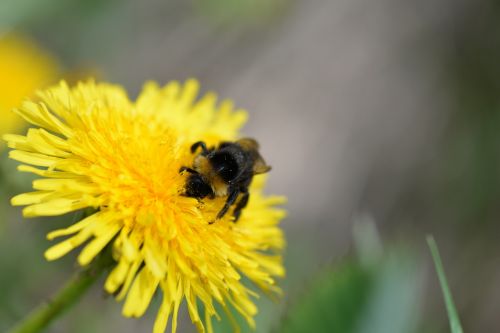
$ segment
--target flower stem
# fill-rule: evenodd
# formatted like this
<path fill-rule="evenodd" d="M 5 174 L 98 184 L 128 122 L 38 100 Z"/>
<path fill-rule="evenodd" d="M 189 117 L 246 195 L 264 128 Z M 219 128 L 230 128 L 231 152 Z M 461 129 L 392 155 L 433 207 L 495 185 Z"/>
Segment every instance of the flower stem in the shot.
<path fill-rule="evenodd" d="M 104 253 L 97 258 L 94 264 L 76 274 L 49 300 L 41 304 L 9 330 L 8 333 L 32 333 L 39 332 L 46 327 L 56 318 L 71 307 L 89 288 L 99 277 L 104 270 L 110 263 L 110 258 L 102 258 L 107 257 Z"/>

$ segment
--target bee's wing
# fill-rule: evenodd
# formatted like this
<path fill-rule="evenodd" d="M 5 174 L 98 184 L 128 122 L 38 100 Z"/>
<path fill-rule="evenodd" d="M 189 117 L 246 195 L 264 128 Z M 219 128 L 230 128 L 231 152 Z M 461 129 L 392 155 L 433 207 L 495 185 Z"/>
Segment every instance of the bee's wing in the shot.
<path fill-rule="evenodd" d="M 245 150 L 250 151 L 257 151 L 259 147 L 259 145 L 257 141 L 255 139 L 251 138 L 242 138 L 238 140 L 237 139 L 236 143 L 245 149 Z"/>
<path fill-rule="evenodd" d="M 262 157 L 259 155 L 256 159 L 254 163 L 253 169 L 253 173 L 256 174 L 262 174 L 267 172 L 271 170 L 271 166 L 267 165 Z"/>
<path fill-rule="evenodd" d="M 255 139 L 251 138 L 242 138 L 236 141 L 236 142 L 247 151 L 251 152 L 255 159 L 253 167 L 253 174 L 260 174 L 265 173 L 271 170 L 271 167 L 267 165 L 263 158 L 261 156 L 258 151 L 259 145 Z"/>

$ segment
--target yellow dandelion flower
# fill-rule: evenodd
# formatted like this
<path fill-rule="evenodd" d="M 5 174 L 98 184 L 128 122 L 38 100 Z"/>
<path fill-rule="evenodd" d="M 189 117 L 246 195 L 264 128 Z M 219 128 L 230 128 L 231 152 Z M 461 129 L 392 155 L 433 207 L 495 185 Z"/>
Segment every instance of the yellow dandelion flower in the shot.
<path fill-rule="evenodd" d="M 11 112 L 12 109 L 19 106 L 24 98 L 33 94 L 35 90 L 41 88 L 55 78 L 57 66 L 53 58 L 41 50 L 31 41 L 24 37 L 11 34 L 0 35 L 0 130 L 0 134 L 19 131 L 22 126 L 22 119 Z M 3 148 L 3 142 L 0 142 L 0 148 Z"/>
<path fill-rule="evenodd" d="M 180 167 L 192 165 L 194 157 L 190 150 L 192 143 L 202 140 L 211 145 L 237 138 L 239 129 L 246 120 L 247 114 L 241 110 L 234 111 L 230 100 L 217 104 L 216 96 L 210 92 L 197 101 L 198 83 L 191 79 L 183 85 L 173 81 L 161 89 L 154 83 L 147 83 L 136 102 L 131 102 L 121 87 L 109 84 L 81 83 L 73 89 L 64 84 L 39 93 L 39 102 L 27 101 L 16 112 L 29 122 L 39 127 L 29 129 L 26 135 L 4 135 L 11 149 L 10 157 L 23 163 L 18 170 L 33 173 L 41 177 L 33 182 L 34 192 L 20 194 L 12 199 L 12 205 L 26 205 L 23 211 L 25 217 L 59 215 L 89 207 L 95 208 L 96 212 L 75 224 L 48 234 L 48 240 L 63 236 L 69 237 L 45 251 L 47 260 L 54 260 L 85 243 L 78 257 L 79 265 L 88 265 L 108 244 L 112 244 L 113 256 L 116 264 L 106 279 L 105 289 L 124 301 L 123 314 L 128 317 L 143 316 L 157 288 L 162 291 L 162 300 L 153 332 L 163 332 L 172 316 L 172 332 L 176 331 L 179 306 L 185 299 L 191 319 L 200 332 L 211 331 L 211 317 L 218 317 L 214 303 L 219 303 L 224 309 L 235 308 L 252 327 L 257 309 L 252 299 L 257 294 L 242 282 L 242 277 L 246 277 L 265 292 L 280 292 L 274 278 L 284 276 L 281 253 L 284 246 L 284 237 L 278 225 L 285 212 L 275 206 L 284 202 L 284 198 L 262 195 L 265 178 L 256 175 L 250 190 L 250 200 L 239 221 L 234 223 L 229 214 L 211 224 L 226 198 L 199 200 L 182 195 L 188 177 L 178 172 Z M 204 312 L 197 307 L 202 304 Z"/>

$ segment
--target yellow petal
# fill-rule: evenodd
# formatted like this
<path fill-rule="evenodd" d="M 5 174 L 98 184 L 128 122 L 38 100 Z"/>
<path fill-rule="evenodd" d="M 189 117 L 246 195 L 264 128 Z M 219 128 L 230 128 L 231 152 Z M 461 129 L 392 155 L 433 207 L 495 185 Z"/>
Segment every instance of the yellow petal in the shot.
<path fill-rule="evenodd" d="M 171 311 L 172 311 L 172 301 L 169 294 L 164 291 L 163 294 L 163 300 L 159 310 L 154 324 L 153 333 L 164 333 L 165 330 L 167 326 Z"/>
<path fill-rule="evenodd" d="M 200 317 L 199 314 L 196 302 L 196 298 L 195 294 L 192 293 L 191 288 L 189 283 L 188 281 L 185 285 L 184 292 L 188 307 L 189 314 L 192 321 L 195 325 L 197 328 L 198 332 L 203 333 L 205 332 L 205 329 Z"/>
<path fill-rule="evenodd" d="M 15 206 L 24 205 L 29 205 L 39 203 L 51 193 L 50 191 L 37 191 L 33 192 L 30 192 L 21 194 L 14 196 L 11 200 L 11 204 Z"/>
<path fill-rule="evenodd" d="M 29 164 L 34 165 L 49 167 L 53 165 L 60 160 L 60 158 L 49 156 L 42 154 L 36 153 L 17 150 L 9 151 L 9 157 L 15 160 L 25 163 Z"/>
<path fill-rule="evenodd" d="M 83 229 L 88 228 L 92 224 L 100 222 L 100 217 L 104 214 L 101 212 L 97 212 L 89 216 L 74 224 L 67 228 L 55 230 L 47 234 L 47 239 L 52 240 L 58 237 L 70 235 L 80 231 Z"/>
<path fill-rule="evenodd" d="M 51 261 L 59 258 L 63 256 L 83 243 L 89 238 L 91 237 L 91 232 L 87 230 L 83 230 L 78 234 L 51 247 L 45 251 L 44 255 L 47 260 Z"/>
<path fill-rule="evenodd" d="M 140 317 L 146 310 L 151 300 L 153 295 L 156 290 L 160 280 L 153 275 L 147 268 L 143 268 L 139 273 L 136 278 L 129 292 L 123 308 L 123 315 L 127 317 Z"/>
<path fill-rule="evenodd" d="M 120 301 L 124 299 L 127 294 L 132 283 L 142 263 L 142 258 L 138 258 L 132 263 L 125 279 L 125 281 L 121 287 L 120 292 L 116 297 L 116 299 Z"/>
<path fill-rule="evenodd" d="M 143 247 L 144 259 L 146 263 L 151 270 L 151 271 L 156 277 L 161 279 L 166 275 L 167 269 L 167 262 L 165 252 L 160 250 L 157 244 L 150 238 L 146 238 L 145 242 Z"/>
<path fill-rule="evenodd" d="M 95 233 L 102 232 L 87 245 L 85 247 L 79 255 L 77 259 L 80 265 L 84 266 L 89 264 L 95 257 L 110 241 L 118 232 L 120 229 L 120 225 L 115 224 L 105 229 L 102 227 L 97 229 Z"/>
<path fill-rule="evenodd" d="M 49 201 L 41 203 L 28 206 L 23 209 L 23 216 L 27 217 L 46 216 L 53 216 L 65 214 L 69 212 L 75 211 L 89 206 L 89 203 L 83 200 L 79 200 L 60 198 Z"/>
<path fill-rule="evenodd" d="M 109 293 L 115 293 L 124 282 L 128 271 L 130 267 L 130 263 L 125 260 L 120 260 L 118 263 L 108 276 L 105 282 L 105 290 Z"/>

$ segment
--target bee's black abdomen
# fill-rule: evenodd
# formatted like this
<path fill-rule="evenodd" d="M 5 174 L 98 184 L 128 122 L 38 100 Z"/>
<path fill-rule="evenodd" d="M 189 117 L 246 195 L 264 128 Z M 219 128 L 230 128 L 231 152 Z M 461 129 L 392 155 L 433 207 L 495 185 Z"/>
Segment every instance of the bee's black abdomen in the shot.
<path fill-rule="evenodd" d="M 205 181 L 201 175 L 197 174 L 191 174 L 188 179 L 186 186 L 186 194 L 187 196 L 201 199 L 207 196 L 214 196 L 211 186 Z"/>

